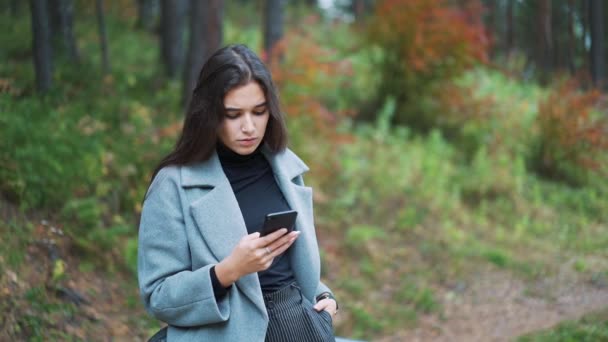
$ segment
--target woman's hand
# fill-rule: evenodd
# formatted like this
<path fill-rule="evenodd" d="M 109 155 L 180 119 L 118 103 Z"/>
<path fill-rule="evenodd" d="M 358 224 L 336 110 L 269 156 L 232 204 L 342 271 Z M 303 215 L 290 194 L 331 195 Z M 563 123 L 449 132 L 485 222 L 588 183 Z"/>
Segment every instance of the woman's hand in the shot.
<path fill-rule="evenodd" d="M 333 321 L 334 318 L 337 313 L 337 304 L 335 300 L 330 298 L 326 298 L 319 301 L 314 305 L 314 309 L 318 311 L 319 313 L 322 309 L 323 310 L 327 311 L 331 316 Z"/>
<path fill-rule="evenodd" d="M 293 243 L 298 236 L 300 232 L 296 231 L 286 234 L 287 229 L 283 228 L 261 238 L 258 232 L 244 236 L 235 247 L 229 256 L 215 266 L 215 271 L 219 281 L 225 288 L 233 283 L 241 277 L 248 274 L 265 270 L 270 267 L 275 257 L 286 251 Z"/>

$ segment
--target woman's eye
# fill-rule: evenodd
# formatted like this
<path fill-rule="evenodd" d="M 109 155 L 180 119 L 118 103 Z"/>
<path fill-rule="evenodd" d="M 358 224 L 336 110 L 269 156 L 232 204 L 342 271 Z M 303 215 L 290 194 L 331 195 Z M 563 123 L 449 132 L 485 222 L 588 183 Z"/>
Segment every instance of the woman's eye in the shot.
<path fill-rule="evenodd" d="M 227 114 L 224 116 L 228 119 L 232 119 L 230 120 L 238 118 L 239 116 L 238 114 L 234 115 L 236 114 L 229 115 Z"/>
<path fill-rule="evenodd" d="M 263 115 L 268 111 L 265 109 L 262 111 L 254 111 L 253 114 L 258 115 Z"/>

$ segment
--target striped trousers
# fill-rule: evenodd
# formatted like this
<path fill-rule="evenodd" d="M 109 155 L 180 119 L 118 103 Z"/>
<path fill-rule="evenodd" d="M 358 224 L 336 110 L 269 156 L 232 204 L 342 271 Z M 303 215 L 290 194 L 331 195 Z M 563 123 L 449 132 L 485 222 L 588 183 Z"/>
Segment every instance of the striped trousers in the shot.
<path fill-rule="evenodd" d="M 265 341 L 268 342 L 324 342 L 335 341 L 333 330 L 331 315 L 326 311 L 317 312 L 310 301 L 304 297 L 296 283 L 293 283 L 274 292 L 263 295 L 269 317 L 269 321 Z"/>

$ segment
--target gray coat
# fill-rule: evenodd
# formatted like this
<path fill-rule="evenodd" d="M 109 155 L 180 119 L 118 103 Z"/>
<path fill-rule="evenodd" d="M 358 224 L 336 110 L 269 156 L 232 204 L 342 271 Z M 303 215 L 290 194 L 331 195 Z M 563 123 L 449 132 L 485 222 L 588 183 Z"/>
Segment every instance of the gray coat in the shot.
<path fill-rule="evenodd" d="M 246 226 L 230 184 L 223 171 L 216 152 L 208 161 L 188 166 L 171 166 L 163 168 L 157 175 L 148 190 L 142 211 L 139 230 L 138 269 L 140 292 L 146 308 L 154 317 L 169 324 L 168 341 L 264 341 L 268 319 L 257 274 L 253 273 L 240 278 L 222 300 L 216 302 L 208 269 L 228 256 L 241 238 L 247 234 Z M 312 188 L 305 186 L 301 175 L 309 169 L 290 149 L 273 155 L 265 146 L 261 149 L 272 167 L 278 185 L 291 208 L 298 211 L 296 227 L 302 233 L 291 247 L 291 266 L 304 295 L 312 302 L 317 295 L 329 290 L 320 280 L 320 260 L 313 219 Z"/>

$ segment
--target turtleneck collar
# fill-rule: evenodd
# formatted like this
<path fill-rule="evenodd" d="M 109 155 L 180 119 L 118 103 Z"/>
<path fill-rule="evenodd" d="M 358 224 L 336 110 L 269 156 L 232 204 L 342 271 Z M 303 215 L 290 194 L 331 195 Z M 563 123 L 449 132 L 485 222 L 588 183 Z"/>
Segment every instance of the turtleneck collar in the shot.
<path fill-rule="evenodd" d="M 261 151 L 262 145 L 261 143 L 251 154 L 245 155 L 241 155 L 235 152 L 218 140 L 216 149 L 218 156 L 220 160 L 223 165 L 240 165 L 249 163 L 263 155 Z"/>

